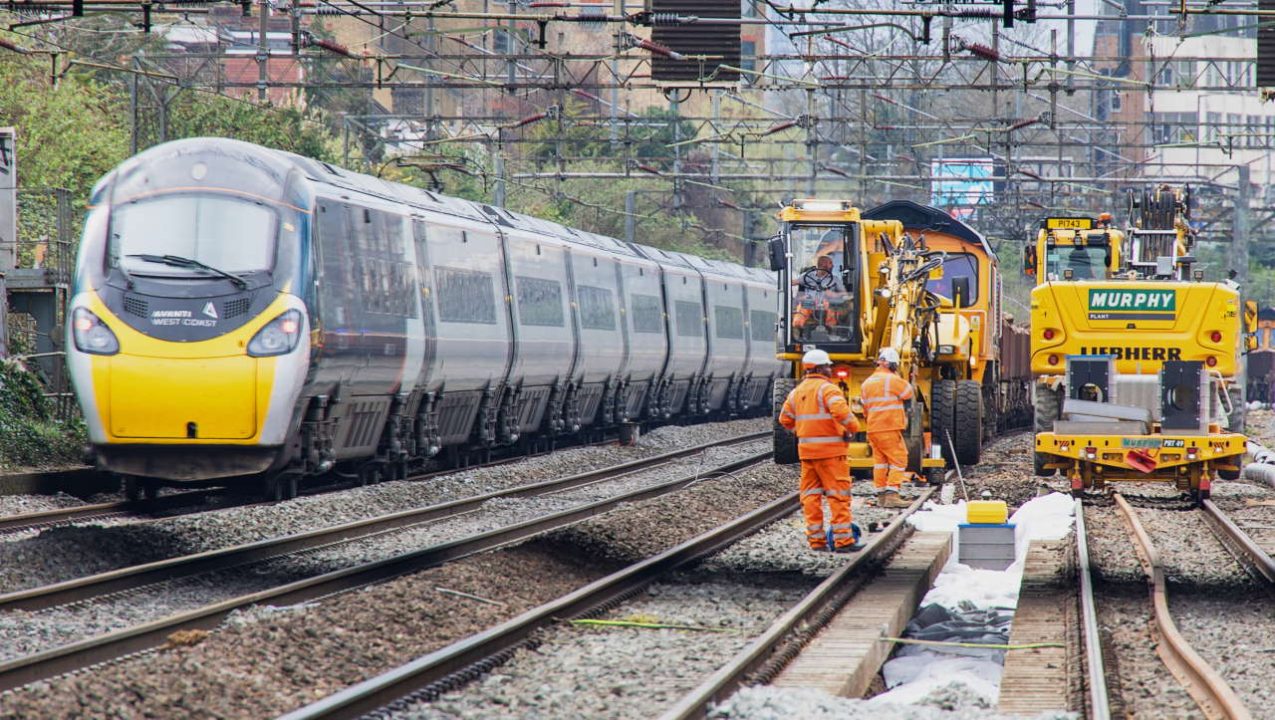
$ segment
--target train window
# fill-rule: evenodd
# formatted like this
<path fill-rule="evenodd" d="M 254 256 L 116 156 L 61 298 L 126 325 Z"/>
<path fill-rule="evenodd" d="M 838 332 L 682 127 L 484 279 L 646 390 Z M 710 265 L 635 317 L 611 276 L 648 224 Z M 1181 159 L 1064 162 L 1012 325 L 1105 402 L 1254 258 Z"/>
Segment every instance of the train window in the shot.
<path fill-rule="evenodd" d="M 634 333 L 663 333 L 662 312 L 662 304 L 660 298 L 655 296 L 633 293 L 630 297 L 630 304 Z"/>
<path fill-rule="evenodd" d="M 578 289 L 579 308 L 582 328 L 589 329 L 614 331 L 616 327 L 612 291 L 608 289 L 581 285 Z"/>
<path fill-rule="evenodd" d="M 716 323 L 715 333 L 717 338 L 726 339 L 743 339 L 744 335 L 743 320 L 743 312 L 740 308 L 725 306 L 715 306 L 714 311 Z"/>
<path fill-rule="evenodd" d="M 943 264 L 943 278 L 936 280 L 927 280 L 926 290 L 953 301 L 953 280 L 957 278 L 969 278 L 970 296 L 966 302 L 973 304 L 978 300 L 979 292 L 978 262 L 973 255 L 965 253 L 949 253 Z"/>
<path fill-rule="evenodd" d="M 561 285 L 558 281 L 521 276 L 516 276 L 519 319 L 521 325 L 563 327 L 564 317 Z"/>
<path fill-rule="evenodd" d="M 442 321 L 481 324 L 496 324 L 496 309 L 494 297 L 494 279 L 490 273 L 437 266 L 434 270 L 435 282 L 438 298 L 439 316 Z"/>
<path fill-rule="evenodd" d="M 677 335 L 685 337 L 703 337 L 703 315 L 700 304 L 696 302 L 680 301 L 675 301 L 675 309 L 677 321 Z"/>
<path fill-rule="evenodd" d="M 750 336 L 753 341 L 773 341 L 775 338 L 777 317 L 776 313 L 762 310 L 752 310 L 750 313 Z"/>

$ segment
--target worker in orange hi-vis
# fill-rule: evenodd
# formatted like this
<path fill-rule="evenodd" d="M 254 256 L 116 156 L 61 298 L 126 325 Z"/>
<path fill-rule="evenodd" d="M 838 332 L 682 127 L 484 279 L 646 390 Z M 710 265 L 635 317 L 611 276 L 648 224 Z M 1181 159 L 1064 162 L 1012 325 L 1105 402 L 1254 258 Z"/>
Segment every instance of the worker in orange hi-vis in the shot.
<path fill-rule="evenodd" d="M 839 552 L 855 552 L 862 548 L 855 535 L 851 512 L 851 482 L 847 457 L 849 439 L 859 428 L 859 424 L 839 387 L 831 381 L 832 360 L 824 350 L 810 350 L 802 358 L 806 378 L 788 396 L 778 419 L 782 426 L 795 432 L 798 442 L 798 454 L 801 461 L 800 500 L 805 518 L 808 543 L 812 549 Z M 825 533 L 823 503 L 825 497 L 831 512 L 830 533 Z"/>
<path fill-rule="evenodd" d="M 873 481 L 877 496 L 877 506 L 887 508 L 905 508 L 911 504 L 901 496 L 901 485 L 908 475 L 907 466 L 908 455 L 903 433 L 907 425 L 905 403 L 913 400 L 915 394 L 910 384 L 897 374 L 900 358 L 894 347 L 885 347 L 879 352 L 876 371 L 862 383 L 860 399 L 866 418 L 866 430 L 869 443 L 873 451 Z"/>

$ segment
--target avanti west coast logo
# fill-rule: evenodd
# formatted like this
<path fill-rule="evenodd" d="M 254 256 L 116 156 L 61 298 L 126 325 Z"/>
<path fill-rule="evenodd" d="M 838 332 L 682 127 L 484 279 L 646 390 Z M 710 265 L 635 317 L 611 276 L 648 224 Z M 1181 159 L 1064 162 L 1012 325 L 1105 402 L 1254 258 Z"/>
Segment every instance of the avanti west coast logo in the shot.
<path fill-rule="evenodd" d="M 1166 290 L 1098 289 L 1093 287 L 1089 291 L 1089 320 L 1158 320 L 1173 319 L 1176 312 L 1176 290 Z"/>

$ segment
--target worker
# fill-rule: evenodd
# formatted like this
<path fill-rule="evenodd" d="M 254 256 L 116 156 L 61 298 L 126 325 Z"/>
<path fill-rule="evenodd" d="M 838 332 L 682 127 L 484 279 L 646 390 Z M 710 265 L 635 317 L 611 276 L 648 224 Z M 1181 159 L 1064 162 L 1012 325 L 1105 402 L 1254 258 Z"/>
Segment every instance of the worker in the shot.
<path fill-rule="evenodd" d="M 904 405 L 913 401 L 914 393 L 909 383 L 897 374 L 900 360 L 897 350 L 892 347 L 883 347 L 878 355 L 876 371 L 862 383 L 860 400 L 866 417 L 867 437 L 873 452 L 873 481 L 877 496 L 877 506 L 885 508 L 905 508 L 910 504 L 900 494 L 903 482 L 909 474 L 907 470 L 908 452 L 902 435 L 908 423 Z"/>
<path fill-rule="evenodd" d="M 855 552 L 862 548 L 856 537 L 851 512 L 851 482 L 847 457 L 850 437 L 859 430 L 859 424 L 839 387 L 831 381 L 832 362 L 826 351 L 816 349 L 806 352 L 802 360 L 805 378 L 787 397 L 778 420 L 782 426 L 795 432 L 798 442 L 798 454 L 801 462 L 800 499 L 805 519 L 807 538 L 811 549 L 837 552 Z M 830 533 L 824 531 L 823 501 L 826 497 L 831 514 Z"/>
<path fill-rule="evenodd" d="M 806 338 L 806 327 L 813 319 L 818 324 L 823 326 L 831 334 L 839 324 L 841 307 L 847 300 L 843 285 L 833 272 L 834 261 L 830 255 L 821 255 L 816 260 L 816 267 L 809 270 L 791 283 L 798 288 L 798 296 L 795 300 L 792 326 L 797 337 Z"/>

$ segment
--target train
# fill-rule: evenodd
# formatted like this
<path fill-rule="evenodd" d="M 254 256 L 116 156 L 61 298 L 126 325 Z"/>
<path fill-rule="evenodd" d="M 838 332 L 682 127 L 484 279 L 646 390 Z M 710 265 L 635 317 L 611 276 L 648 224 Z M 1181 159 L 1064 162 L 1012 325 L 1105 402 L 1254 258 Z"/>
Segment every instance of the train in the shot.
<path fill-rule="evenodd" d="M 647 425 L 766 414 L 782 364 L 775 358 L 777 280 L 770 271 L 630 243 L 487 205 L 373 177 L 290 153 L 225 138 L 192 138 L 157 145 L 125 161 L 94 185 L 78 252 L 67 322 L 67 362 L 97 468 L 120 475 L 130 496 L 153 495 L 161 485 L 252 483 L 273 498 L 295 497 L 300 479 L 336 470 L 366 481 L 400 477 L 431 457 L 459 465 L 488 458 L 495 451 L 530 451 L 562 441 Z"/>

